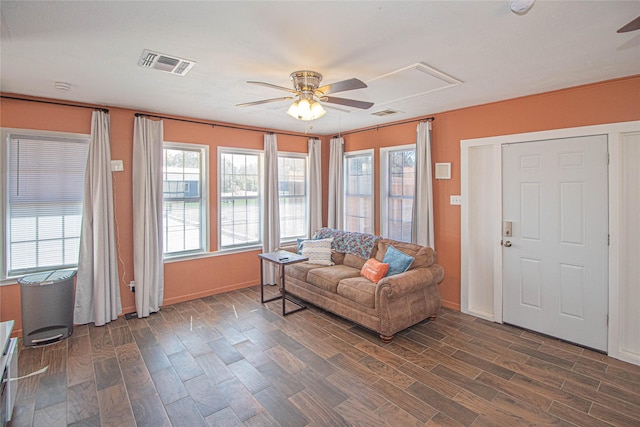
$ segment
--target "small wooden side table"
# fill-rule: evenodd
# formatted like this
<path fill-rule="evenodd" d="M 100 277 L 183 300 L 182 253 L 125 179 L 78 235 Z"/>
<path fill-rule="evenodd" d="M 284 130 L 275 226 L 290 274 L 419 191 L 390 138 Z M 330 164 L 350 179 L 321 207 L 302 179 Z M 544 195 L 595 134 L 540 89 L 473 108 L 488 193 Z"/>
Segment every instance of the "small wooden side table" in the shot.
<path fill-rule="evenodd" d="M 283 250 L 274 252 L 258 254 L 260 261 L 260 276 L 261 280 L 260 284 L 261 298 L 261 303 L 265 303 L 280 299 L 282 300 L 282 315 L 285 316 L 304 309 L 307 307 L 286 294 L 285 281 L 285 269 L 286 265 L 307 261 L 309 258 L 298 254 Z M 279 287 L 280 295 L 266 300 L 264 298 L 264 282 L 263 267 L 264 261 L 270 262 L 279 266 L 279 273 L 278 275 L 280 279 Z M 287 300 L 298 306 L 298 308 L 286 312 L 285 303 Z"/>

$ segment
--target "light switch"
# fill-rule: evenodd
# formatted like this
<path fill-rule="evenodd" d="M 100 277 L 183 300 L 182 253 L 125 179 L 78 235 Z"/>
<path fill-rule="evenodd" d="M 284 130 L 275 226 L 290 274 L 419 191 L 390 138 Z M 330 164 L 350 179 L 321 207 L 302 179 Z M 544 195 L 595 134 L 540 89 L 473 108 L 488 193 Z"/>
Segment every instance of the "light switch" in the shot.
<path fill-rule="evenodd" d="M 462 203 L 462 196 L 460 195 L 451 195 L 450 198 L 450 205 L 461 205 Z"/>
<path fill-rule="evenodd" d="M 114 172 L 120 171 L 124 171 L 123 162 L 122 160 L 111 160 L 111 171 Z"/>

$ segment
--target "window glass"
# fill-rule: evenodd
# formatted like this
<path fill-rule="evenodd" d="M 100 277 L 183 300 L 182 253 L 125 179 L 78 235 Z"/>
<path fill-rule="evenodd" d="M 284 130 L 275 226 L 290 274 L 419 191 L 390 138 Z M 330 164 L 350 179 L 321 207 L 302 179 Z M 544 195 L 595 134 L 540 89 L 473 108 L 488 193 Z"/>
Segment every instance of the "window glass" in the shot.
<path fill-rule="evenodd" d="M 261 232 L 260 174 L 260 155 L 256 152 L 238 152 L 231 150 L 221 150 L 220 155 L 219 179 L 220 191 L 220 245 L 221 249 L 261 244 Z"/>
<path fill-rule="evenodd" d="M 207 228 L 206 219 L 206 161 L 207 147 L 190 144 L 170 143 L 165 143 L 163 153 L 163 251 L 166 256 L 175 256 L 206 251 L 206 232 Z"/>
<path fill-rule="evenodd" d="M 279 192 L 280 234 L 282 242 L 295 240 L 297 238 L 307 236 L 307 226 L 308 222 L 307 217 L 307 160 L 305 156 L 283 155 L 278 156 Z"/>
<path fill-rule="evenodd" d="M 411 242 L 412 217 L 413 203 L 415 191 L 415 146 L 408 148 L 390 148 L 381 150 L 382 159 L 381 176 L 383 182 L 381 200 L 381 234 L 385 237 L 400 241 Z"/>
<path fill-rule="evenodd" d="M 345 175 L 344 226 L 345 230 L 368 233 L 374 234 L 373 221 L 373 154 L 370 150 L 366 152 L 352 153 L 345 153 Z"/>

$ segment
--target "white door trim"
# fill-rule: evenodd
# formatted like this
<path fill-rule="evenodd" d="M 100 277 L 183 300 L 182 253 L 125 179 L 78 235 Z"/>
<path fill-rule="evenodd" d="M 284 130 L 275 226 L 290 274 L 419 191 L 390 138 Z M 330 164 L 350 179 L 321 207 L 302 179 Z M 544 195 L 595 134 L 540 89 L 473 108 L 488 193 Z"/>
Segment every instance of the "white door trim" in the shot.
<path fill-rule="evenodd" d="M 622 320 L 618 318 L 620 286 L 619 279 L 619 212 L 620 208 L 619 191 L 620 170 L 616 155 L 619 151 L 619 134 L 640 131 L 640 121 L 624 122 L 508 135 L 461 140 L 461 193 L 463 202 L 461 212 L 461 311 L 496 322 L 502 323 L 502 261 L 500 239 L 502 205 L 501 200 L 501 145 L 505 144 L 603 134 L 608 136 L 609 148 L 612 161 L 609 168 L 609 226 L 611 241 L 609 249 L 609 311 L 608 354 L 640 365 L 640 355 L 621 354 L 619 350 L 619 327 Z M 480 265 L 473 260 L 485 259 L 488 265 Z M 487 230 L 494 237 L 486 239 Z M 486 279 L 479 282 L 478 276 Z"/>

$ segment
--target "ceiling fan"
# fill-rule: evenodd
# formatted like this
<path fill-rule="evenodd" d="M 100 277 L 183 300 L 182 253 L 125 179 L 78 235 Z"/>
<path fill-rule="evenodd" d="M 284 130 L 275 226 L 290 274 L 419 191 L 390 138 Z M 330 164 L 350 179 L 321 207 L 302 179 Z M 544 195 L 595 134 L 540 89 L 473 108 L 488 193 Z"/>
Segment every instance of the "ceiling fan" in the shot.
<path fill-rule="evenodd" d="M 617 33 L 622 33 L 634 31 L 640 29 L 640 16 L 639 16 L 625 25 L 619 29 L 618 28 Z"/>
<path fill-rule="evenodd" d="M 307 70 L 301 70 L 290 73 L 290 78 L 293 84 L 293 89 L 268 83 L 255 81 L 248 81 L 247 83 L 273 88 L 291 93 L 293 96 L 274 98 L 239 104 L 237 106 L 243 107 L 296 99 L 287 112 L 292 117 L 302 120 L 313 120 L 323 116 L 326 112 L 320 103 L 336 104 L 361 109 L 367 109 L 373 106 L 372 102 L 328 96 L 334 93 L 358 89 L 367 88 L 366 84 L 359 79 L 353 78 L 326 85 L 320 86 L 322 75 L 318 72 Z"/>

